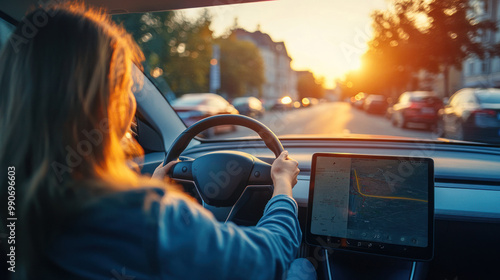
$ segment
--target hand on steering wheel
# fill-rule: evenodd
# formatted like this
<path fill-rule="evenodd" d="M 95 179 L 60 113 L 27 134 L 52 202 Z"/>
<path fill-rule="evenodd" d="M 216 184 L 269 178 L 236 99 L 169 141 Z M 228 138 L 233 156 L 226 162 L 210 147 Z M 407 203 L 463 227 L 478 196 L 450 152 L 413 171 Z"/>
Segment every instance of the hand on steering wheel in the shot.
<path fill-rule="evenodd" d="M 279 157 L 273 162 L 271 169 L 271 175 L 274 185 L 274 189 L 273 196 L 284 194 L 292 196 L 292 189 L 297 183 L 297 177 L 300 171 L 298 167 L 298 162 L 294 159 L 290 158 L 287 151 L 283 151 Z"/>
<path fill-rule="evenodd" d="M 273 163 L 271 167 L 271 176 L 274 186 L 274 191 L 273 196 L 281 194 L 292 196 L 292 188 L 296 185 L 297 181 L 297 177 L 300 171 L 298 167 L 298 163 L 295 159 L 288 157 L 288 151 L 283 151 L 277 159 Z M 173 166 L 179 162 L 178 160 L 169 162 L 166 166 L 163 166 L 163 162 L 156 168 L 152 176 L 152 179 L 163 180 L 167 175 L 170 171 Z"/>
<path fill-rule="evenodd" d="M 174 179 L 193 181 L 201 197 L 206 204 L 218 207 L 234 206 L 248 185 L 256 186 L 268 186 L 273 184 L 271 173 L 271 165 L 249 154 L 238 151 L 219 151 L 208 153 L 193 160 L 184 160 L 177 163 L 171 170 L 170 177 Z M 201 120 L 188 128 L 178 136 L 171 146 L 164 160 L 164 165 L 178 158 L 193 138 L 201 132 L 211 127 L 219 125 L 238 125 L 246 127 L 257 132 L 268 148 L 278 157 L 283 151 L 283 146 L 274 133 L 263 124 L 249 117 L 238 115 L 218 115 Z M 284 166 L 294 165 L 294 171 L 288 172 L 290 178 L 298 173 L 297 163 L 293 160 L 284 160 L 277 169 L 277 175 L 280 179 L 285 179 L 287 173 L 282 171 L 289 169 Z M 290 192 L 295 180 L 289 178 Z M 282 191 L 285 185 L 277 187 Z"/>

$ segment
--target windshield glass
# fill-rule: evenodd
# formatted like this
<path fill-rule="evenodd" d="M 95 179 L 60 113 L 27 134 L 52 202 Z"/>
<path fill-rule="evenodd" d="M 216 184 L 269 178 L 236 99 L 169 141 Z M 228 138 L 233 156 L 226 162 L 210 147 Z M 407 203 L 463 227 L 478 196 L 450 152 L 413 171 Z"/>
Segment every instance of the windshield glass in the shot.
<path fill-rule="evenodd" d="M 497 55 L 500 45 L 500 29 L 495 29 L 500 19 L 500 7 L 484 4 L 489 1 L 387 0 L 360 1 L 324 0 L 311 1 L 293 0 L 280 0 L 151 13 L 114 15 L 114 20 L 124 25 L 137 41 L 146 56 L 145 71 L 170 102 L 187 94 L 215 93 L 231 103 L 236 109 L 217 109 L 216 102 L 210 102 L 206 105 L 215 107 L 208 113 L 203 111 L 203 118 L 218 114 L 243 114 L 258 119 L 282 138 L 293 137 L 322 137 L 389 138 L 438 140 L 445 138 L 494 144 L 500 143 L 500 120 L 487 127 L 479 123 L 472 112 L 462 113 L 464 98 L 457 98 L 448 105 L 448 99 L 461 89 L 500 88 L 500 59 Z M 256 137 L 255 132 L 239 127 L 209 134 L 211 139 Z M 248 108 L 239 97 L 256 97 L 263 105 Z M 192 125 L 197 119 L 187 120 L 191 115 L 200 115 L 194 107 L 192 114 L 187 114 L 185 108 L 179 115 L 186 125 Z M 181 99 L 173 105 L 195 105 L 202 100 Z M 500 104 L 498 97 L 484 94 L 482 102 Z M 487 115 L 500 119 L 500 111 Z M 467 125 L 461 130 L 456 127 L 463 124 Z"/>

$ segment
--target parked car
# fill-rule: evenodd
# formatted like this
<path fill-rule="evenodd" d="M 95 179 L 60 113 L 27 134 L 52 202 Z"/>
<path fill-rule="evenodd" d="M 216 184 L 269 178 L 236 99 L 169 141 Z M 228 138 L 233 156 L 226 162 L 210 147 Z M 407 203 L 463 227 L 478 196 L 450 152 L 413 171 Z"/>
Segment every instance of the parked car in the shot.
<path fill-rule="evenodd" d="M 258 99 L 254 97 L 241 97 L 234 99 L 232 103 L 235 108 L 240 112 L 240 114 L 246 115 L 252 117 L 259 117 L 263 115 L 265 111 L 262 102 Z"/>
<path fill-rule="evenodd" d="M 438 111 L 442 108 L 443 104 L 442 100 L 436 96 L 435 92 L 429 91 L 412 91 L 408 92 L 404 92 L 399 98 L 392 108 L 392 125 L 402 128 L 406 128 L 409 123 L 418 123 L 425 124 L 430 129 L 436 126 L 438 118 Z"/>
<path fill-rule="evenodd" d="M 364 102 L 367 96 L 368 95 L 363 92 L 360 92 L 354 96 L 351 100 L 351 103 L 354 108 L 362 109 L 364 104 Z"/>
<path fill-rule="evenodd" d="M 304 107 L 308 107 L 316 105 L 320 102 L 319 101 L 317 98 L 309 97 L 304 97 L 306 98 L 302 98 L 301 102 L 301 106 Z"/>
<path fill-rule="evenodd" d="M 271 110 L 272 111 L 282 111 L 289 110 L 294 108 L 294 102 L 291 97 L 287 96 L 284 97 L 279 99 L 273 99 L 267 100 L 265 105 L 267 109 Z"/>
<path fill-rule="evenodd" d="M 383 114 L 385 113 L 387 108 L 387 104 L 386 97 L 381 95 L 373 95 L 373 94 L 368 96 L 365 100 L 363 105 L 363 109 L 368 113 L 379 114 Z"/>
<path fill-rule="evenodd" d="M 495 143 L 500 143 L 500 89 L 488 88 L 490 89 L 470 88 L 465 88 L 455 93 L 450 99 L 448 103 L 439 113 L 439 120 L 437 128 L 438 134 L 443 137 L 469 141 L 473 141 Z"/>
<path fill-rule="evenodd" d="M 194 93 L 192 94 L 186 94 L 175 100 L 171 104 L 174 110 L 185 124 L 188 127 L 200 120 L 211 116 L 223 114 L 239 114 L 238 110 L 225 99 L 219 95 L 211 93 Z M 221 126 L 205 132 L 204 136 L 208 137 L 209 136 L 227 130 L 235 130 L 235 126 Z"/>

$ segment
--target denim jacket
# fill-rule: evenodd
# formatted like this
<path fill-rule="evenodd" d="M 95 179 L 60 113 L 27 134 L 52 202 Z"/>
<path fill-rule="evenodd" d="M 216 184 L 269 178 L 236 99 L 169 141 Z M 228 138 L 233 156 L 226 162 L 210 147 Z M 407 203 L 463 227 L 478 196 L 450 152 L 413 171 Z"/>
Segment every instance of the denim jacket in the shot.
<path fill-rule="evenodd" d="M 223 223 L 218 222 L 211 213 L 196 203 L 179 194 L 156 189 L 141 189 L 116 193 L 102 197 L 91 202 L 83 208 L 79 215 L 67 223 L 64 230 L 56 240 L 50 243 L 48 255 L 49 268 L 40 279 L 101 279 L 105 280 L 174 279 L 281 279 L 296 256 L 301 239 L 301 232 L 297 216 L 297 203 L 287 195 L 274 196 L 267 204 L 263 216 L 255 227 L 238 226 L 231 222 Z"/>

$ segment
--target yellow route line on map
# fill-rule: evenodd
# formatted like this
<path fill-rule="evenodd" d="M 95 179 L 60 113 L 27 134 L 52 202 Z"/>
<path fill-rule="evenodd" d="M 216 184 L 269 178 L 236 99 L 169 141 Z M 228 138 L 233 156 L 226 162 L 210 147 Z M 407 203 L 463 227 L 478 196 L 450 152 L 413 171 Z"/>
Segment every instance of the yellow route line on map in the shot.
<path fill-rule="evenodd" d="M 409 200 L 423 202 L 429 202 L 426 200 L 419 199 L 404 197 L 384 196 L 371 195 L 362 193 L 361 190 L 358 177 L 357 174 L 357 172 L 354 168 L 354 175 L 355 175 L 358 192 L 363 196 L 376 198 L 387 199 L 392 199 Z"/>

